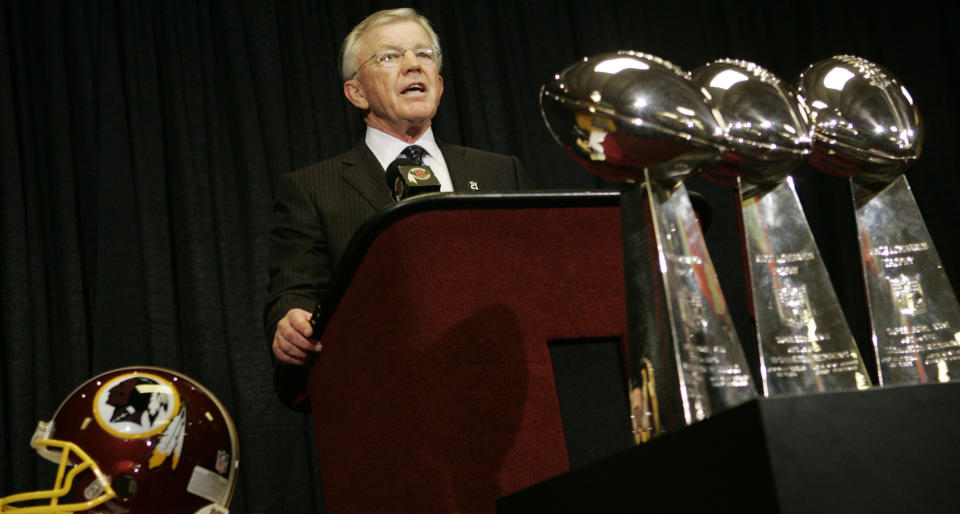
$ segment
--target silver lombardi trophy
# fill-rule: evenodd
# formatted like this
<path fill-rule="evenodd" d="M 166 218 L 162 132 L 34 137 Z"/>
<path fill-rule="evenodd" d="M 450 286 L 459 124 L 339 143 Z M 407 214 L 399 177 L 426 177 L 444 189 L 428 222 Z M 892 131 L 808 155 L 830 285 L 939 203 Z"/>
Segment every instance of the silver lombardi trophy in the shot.
<path fill-rule="evenodd" d="M 595 56 L 569 66 L 541 89 L 541 111 L 553 136 L 578 163 L 599 176 L 620 182 L 628 317 L 627 340 L 631 403 L 636 441 L 644 441 L 663 431 L 672 431 L 755 397 L 755 390 L 693 208 L 682 180 L 702 164 L 717 159 L 723 150 L 723 127 L 701 92 L 691 85 L 685 73 L 670 63 L 652 55 L 633 52 L 620 52 Z"/>
<path fill-rule="evenodd" d="M 813 130 L 806 111 L 789 87 L 768 71 L 754 63 L 726 59 L 710 63 L 693 71 L 691 77 L 694 84 L 702 89 L 724 119 L 728 150 L 721 160 L 707 166 L 707 177 L 726 183 L 737 182 L 739 196 L 741 229 L 760 354 L 760 369 L 764 395 L 801 394 L 870 387 L 870 380 L 803 212 L 790 173 L 811 154 Z"/>
<path fill-rule="evenodd" d="M 853 56 L 837 56 L 812 64 L 798 79 L 798 93 L 809 108 L 816 128 L 815 148 L 811 162 L 827 173 L 850 179 L 859 240 L 859 247 L 881 386 L 960 380 L 960 308 L 903 172 L 919 157 L 923 136 L 919 111 L 905 86 L 888 71 L 869 61 Z"/>

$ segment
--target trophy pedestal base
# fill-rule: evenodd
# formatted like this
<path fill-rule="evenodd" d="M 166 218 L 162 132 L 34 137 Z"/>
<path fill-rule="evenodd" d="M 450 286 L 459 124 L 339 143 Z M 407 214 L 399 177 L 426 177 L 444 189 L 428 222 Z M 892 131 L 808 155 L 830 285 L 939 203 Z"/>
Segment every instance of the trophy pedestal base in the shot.
<path fill-rule="evenodd" d="M 584 466 L 497 500 L 497 512 L 691 512 L 752 511 L 797 513 L 820 512 L 956 512 L 960 487 L 960 446 L 956 442 L 960 418 L 960 382 L 754 400 L 644 444 Z"/>

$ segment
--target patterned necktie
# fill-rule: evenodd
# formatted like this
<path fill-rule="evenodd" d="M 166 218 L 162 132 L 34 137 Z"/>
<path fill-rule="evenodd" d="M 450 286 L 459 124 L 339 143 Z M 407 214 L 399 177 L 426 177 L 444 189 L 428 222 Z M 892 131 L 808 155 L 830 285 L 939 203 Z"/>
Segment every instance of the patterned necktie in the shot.
<path fill-rule="evenodd" d="M 427 153 L 425 149 L 418 145 L 412 145 L 407 147 L 401 152 L 401 156 L 409 159 L 415 162 L 420 165 L 424 165 L 423 158 Z"/>

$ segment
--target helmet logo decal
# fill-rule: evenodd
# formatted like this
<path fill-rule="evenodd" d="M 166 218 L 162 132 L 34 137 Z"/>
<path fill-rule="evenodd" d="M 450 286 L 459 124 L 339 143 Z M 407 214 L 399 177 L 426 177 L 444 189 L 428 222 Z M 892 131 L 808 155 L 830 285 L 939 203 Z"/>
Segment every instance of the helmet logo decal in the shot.
<path fill-rule="evenodd" d="M 109 422 L 114 423 L 127 421 L 148 427 L 153 426 L 158 417 L 169 411 L 172 398 L 170 394 L 156 387 L 156 382 L 146 377 L 138 377 L 125 380 L 110 389 L 106 403 L 114 408 Z"/>
<path fill-rule="evenodd" d="M 186 423 L 186 412 L 187 408 L 184 404 L 179 412 L 167 426 L 162 435 L 158 443 L 151 454 L 148 465 L 148 469 L 153 469 L 162 465 L 168 456 L 173 455 L 171 469 L 176 469 L 179 461 L 183 445 Z"/>
<path fill-rule="evenodd" d="M 175 387 L 165 379 L 153 374 L 138 372 L 133 372 L 117 376 L 103 384 L 95 395 L 94 404 L 95 419 L 104 430 L 118 437 L 137 439 L 146 438 L 165 431 L 174 416 L 180 413 L 181 405 L 179 395 Z"/>

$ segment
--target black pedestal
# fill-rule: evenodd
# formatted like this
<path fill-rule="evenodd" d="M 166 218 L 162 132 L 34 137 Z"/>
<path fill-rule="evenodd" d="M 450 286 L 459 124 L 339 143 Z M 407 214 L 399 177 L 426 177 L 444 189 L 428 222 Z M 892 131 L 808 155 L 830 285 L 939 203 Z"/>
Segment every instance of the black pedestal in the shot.
<path fill-rule="evenodd" d="M 960 384 L 952 383 L 757 400 L 716 415 L 706 420 L 502 498 L 497 503 L 497 512 L 773 512 L 796 513 L 829 512 L 957 512 L 960 507 Z"/>

